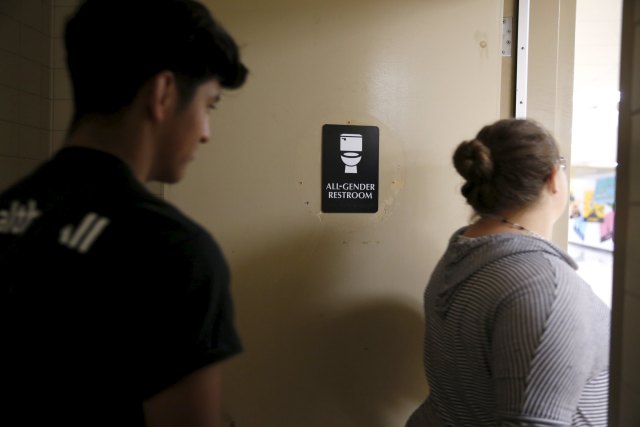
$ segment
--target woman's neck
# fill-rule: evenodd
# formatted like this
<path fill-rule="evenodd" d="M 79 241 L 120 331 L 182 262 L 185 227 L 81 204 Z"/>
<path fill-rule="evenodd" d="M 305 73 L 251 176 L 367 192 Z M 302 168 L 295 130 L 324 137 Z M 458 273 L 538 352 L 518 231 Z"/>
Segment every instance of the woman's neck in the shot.
<path fill-rule="evenodd" d="M 492 214 L 479 214 L 479 219 L 469 226 L 465 233 L 466 237 L 477 237 L 494 234 L 503 233 L 514 233 L 534 236 L 550 240 L 552 235 L 554 220 L 547 215 L 548 210 L 532 207 L 531 208 Z"/>

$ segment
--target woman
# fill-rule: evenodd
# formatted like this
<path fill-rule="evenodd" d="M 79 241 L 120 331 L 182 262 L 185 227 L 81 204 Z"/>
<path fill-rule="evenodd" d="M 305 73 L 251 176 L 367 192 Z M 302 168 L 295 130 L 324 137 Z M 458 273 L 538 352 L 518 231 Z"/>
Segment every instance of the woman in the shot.
<path fill-rule="evenodd" d="M 529 120 L 507 119 L 484 127 L 473 140 L 462 142 L 455 151 L 452 162 L 465 181 L 461 192 L 475 212 L 475 222 L 454 233 L 445 252 L 432 275 L 425 293 L 426 326 L 424 360 L 431 395 L 408 420 L 407 427 L 443 426 L 606 426 L 608 385 L 609 309 L 577 274 L 575 261 L 550 242 L 553 224 L 564 214 L 569 196 L 565 163 L 552 136 L 538 124 Z"/>

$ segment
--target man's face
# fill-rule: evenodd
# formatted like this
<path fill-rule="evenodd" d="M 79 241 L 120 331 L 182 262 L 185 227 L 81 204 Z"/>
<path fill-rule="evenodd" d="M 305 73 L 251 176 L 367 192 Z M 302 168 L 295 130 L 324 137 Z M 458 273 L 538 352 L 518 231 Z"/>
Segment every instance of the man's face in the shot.
<path fill-rule="evenodd" d="M 153 179 L 167 183 L 174 183 L 180 181 L 184 175 L 188 164 L 193 160 L 199 144 L 208 142 L 210 138 L 209 114 L 219 100 L 221 88 L 217 80 L 210 80 L 197 86 L 193 96 L 189 102 L 174 109 L 166 124 L 166 131 L 159 142 Z"/>

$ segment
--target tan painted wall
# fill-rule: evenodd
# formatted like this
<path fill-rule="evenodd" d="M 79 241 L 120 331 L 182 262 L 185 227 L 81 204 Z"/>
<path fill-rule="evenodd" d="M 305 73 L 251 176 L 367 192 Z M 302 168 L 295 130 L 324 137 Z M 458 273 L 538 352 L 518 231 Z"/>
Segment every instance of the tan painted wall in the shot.
<path fill-rule="evenodd" d="M 640 227 L 640 49 L 640 0 L 624 0 L 621 64 L 621 92 L 616 203 L 616 220 L 614 266 L 614 283 L 613 296 L 611 372 L 612 376 L 610 419 L 610 425 L 615 427 L 640 426 L 640 336 L 638 329 L 640 322 L 640 266 L 638 262 Z"/>
<path fill-rule="evenodd" d="M 242 91 L 227 94 L 213 117 L 213 143 L 200 149 L 184 183 L 166 188 L 168 198 L 212 231 L 227 254 L 232 270 L 238 322 L 247 351 L 229 363 L 225 382 L 225 408 L 237 426 L 285 427 L 400 426 L 427 392 L 421 365 L 422 290 L 451 233 L 469 219 L 449 156 L 460 141 L 473 136 L 480 126 L 499 118 L 501 61 L 500 40 L 502 5 L 501 0 L 307 0 L 257 0 L 211 1 L 206 2 L 239 41 L 252 76 Z M 320 170 L 321 126 L 326 123 L 375 125 L 380 128 L 380 211 L 376 214 L 320 214 Z"/>

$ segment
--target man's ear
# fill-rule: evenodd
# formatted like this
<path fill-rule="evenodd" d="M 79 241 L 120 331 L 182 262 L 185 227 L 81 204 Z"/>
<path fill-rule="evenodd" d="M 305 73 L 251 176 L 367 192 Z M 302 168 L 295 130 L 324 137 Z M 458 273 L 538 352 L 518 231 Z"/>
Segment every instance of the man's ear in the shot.
<path fill-rule="evenodd" d="M 149 89 L 147 101 L 147 108 L 153 121 L 162 121 L 166 118 L 168 114 L 176 108 L 178 100 L 178 93 L 175 76 L 171 71 L 163 71 L 152 77 L 149 82 Z"/>

